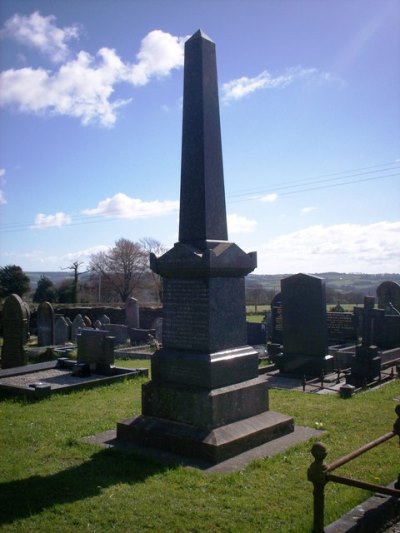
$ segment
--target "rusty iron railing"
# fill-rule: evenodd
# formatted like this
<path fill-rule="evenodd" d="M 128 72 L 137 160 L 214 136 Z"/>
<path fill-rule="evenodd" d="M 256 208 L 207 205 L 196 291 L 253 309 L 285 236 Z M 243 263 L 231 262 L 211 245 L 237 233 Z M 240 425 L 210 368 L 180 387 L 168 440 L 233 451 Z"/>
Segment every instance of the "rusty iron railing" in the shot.
<path fill-rule="evenodd" d="M 369 450 L 387 441 L 397 435 L 400 437 L 400 404 L 395 407 L 397 418 L 394 424 L 393 430 L 368 443 L 356 450 L 346 455 L 327 465 L 323 462 L 327 455 L 327 451 L 325 447 L 322 443 L 317 443 L 312 446 L 311 453 L 315 459 L 307 471 L 308 480 L 313 483 L 313 533 L 324 533 L 324 527 L 325 485 L 330 481 L 355 487 L 399 498 L 400 496 L 400 474 L 394 489 L 383 486 L 332 474 L 331 472 L 341 466 L 358 457 Z"/>

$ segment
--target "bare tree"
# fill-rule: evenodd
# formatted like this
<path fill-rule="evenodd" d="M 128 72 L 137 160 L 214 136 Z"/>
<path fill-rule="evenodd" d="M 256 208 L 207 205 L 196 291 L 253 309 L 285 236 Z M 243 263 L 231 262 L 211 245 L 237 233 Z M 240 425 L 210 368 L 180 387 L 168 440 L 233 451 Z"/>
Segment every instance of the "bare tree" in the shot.
<path fill-rule="evenodd" d="M 153 238 L 149 237 L 143 237 L 139 242 L 143 249 L 147 255 L 147 263 L 149 267 L 150 253 L 152 253 L 158 257 L 162 255 L 167 251 L 167 247 L 159 241 Z M 157 274 L 149 269 L 156 297 L 160 304 L 162 301 L 162 278 Z"/>
<path fill-rule="evenodd" d="M 85 272 L 79 272 L 79 267 L 84 263 L 82 262 L 74 261 L 70 266 L 66 267 L 65 268 L 61 267 L 62 270 L 73 270 L 74 274 L 74 278 L 72 294 L 72 298 L 73 302 L 71 303 L 75 303 L 77 302 L 78 282 L 79 276 Z"/>
<path fill-rule="evenodd" d="M 145 252 L 139 243 L 134 242 L 124 238 L 120 238 L 108 252 L 102 252 L 92 255 L 90 259 L 89 268 L 92 272 L 97 272 L 102 278 L 108 282 L 120 299 L 124 302 L 132 295 L 134 291 L 139 285 L 144 275 L 148 270 Z"/>

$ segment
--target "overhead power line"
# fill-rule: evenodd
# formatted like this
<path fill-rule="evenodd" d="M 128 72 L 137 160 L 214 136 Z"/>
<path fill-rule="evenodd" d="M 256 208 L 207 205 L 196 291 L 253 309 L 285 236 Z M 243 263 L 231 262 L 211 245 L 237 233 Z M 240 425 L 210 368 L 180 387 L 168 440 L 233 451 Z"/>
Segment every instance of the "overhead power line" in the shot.
<path fill-rule="evenodd" d="M 310 178 L 281 182 L 277 184 L 268 186 L 242 190 L 227 195 L 227 199 L 229 203 L 233 203 L 260 200 L 260 196 L 279 192 L 279 196 L 286 196 L 306 192 L 354 184 L 357 183 L 384 179 L 396 176 L 400 176 L 399 172 L 400 164 L 387 163 L 352 170 L 320 175 Z M 92 224 L 108 221 L 114 221 L 125 217 L 121 217 L 117 211 L 113 212 L 109 211 L 106 216 L 96 215 L 89 216 L 77 215 L 73 219 L 67 226 L 74 226 Z M 3 225 L 0 231 L 6 233 L 23 231 L 35 227 L 34 223 L 19 222 Z"/>

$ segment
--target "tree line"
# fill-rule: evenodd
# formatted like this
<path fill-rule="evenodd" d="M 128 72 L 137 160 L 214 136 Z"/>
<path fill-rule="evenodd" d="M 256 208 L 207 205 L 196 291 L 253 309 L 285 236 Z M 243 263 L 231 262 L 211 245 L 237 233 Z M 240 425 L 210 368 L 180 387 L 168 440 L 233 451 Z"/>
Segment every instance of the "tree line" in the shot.
<path fill-rule="evenodd" d="M 125 302 L 139 290 L 146 290 L 156 302 L 161 302 L 162 294 L 162 284 L 159 276 L 150 270 L 149 265 L 150 252 L 160 256 L 166 251 L 166 247 L 155 239 L 147 237 L 135 242 L 125 238 L 121 238 L 106 252 L 99 252 L 90 256 L 88 270 L 84 272 L 78 271 L 83 263 L 75 261 L 63 270 L 73 270 L 73 278 L 64 280 L 56 286 L 45 274 L 40 277 L 32 298 L 33 302 L 38 303 L 45 301 L 53 303 L 69 303 L 101 301 L 106 302 Z M 13 293 L 22 297 L 30 291 L 30 279 L 23 271 L 21 267 L 16 265 L 9 265 L 0 268 L 0 298 L 4 298 Z M 80 282 L 84 273 L 86 281 Z"/>

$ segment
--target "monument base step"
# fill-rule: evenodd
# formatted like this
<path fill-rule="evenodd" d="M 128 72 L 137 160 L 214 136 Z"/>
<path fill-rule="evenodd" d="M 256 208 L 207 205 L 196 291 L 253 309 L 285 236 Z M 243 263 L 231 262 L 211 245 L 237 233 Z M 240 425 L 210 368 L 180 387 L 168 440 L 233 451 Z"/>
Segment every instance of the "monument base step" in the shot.
<path fill-rule="evenodd" d="M 319 357 L 313 356 L 291 354 L 287 354 L 283 354 L 274 357 L 274 361 L 280 372 L 290 374 L 301 377 L 305 376 L 308 377 L 317 377 L 321 376 L 321 373 L 327 374 L 334 371 L 334 357 L 331 355 L 327 355 Z"/>
<path fill-rule="evenodd" d="M 143 415 L 125 420 L 117 423 L 117 439 L 126 440 L 169 451 L 182 455 L 206 460 L 214 463 L 218 463 L 242 453 L 255 447 L 290 433 L 294 431 L 294 418 L 275 412 L 267 411 L 258 415 L 216 428 L 210 431 L 194 427 L 190 425 L 159 418 Z"/>

